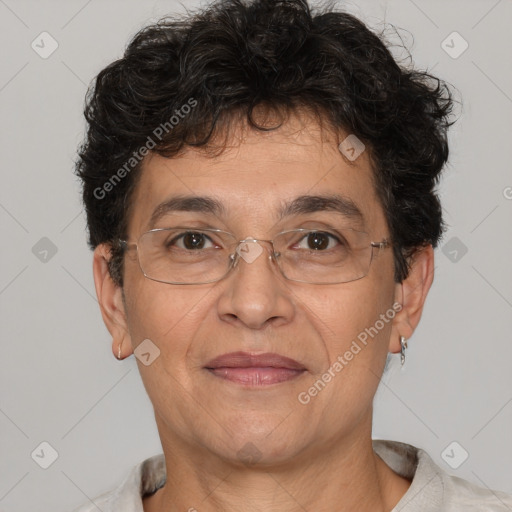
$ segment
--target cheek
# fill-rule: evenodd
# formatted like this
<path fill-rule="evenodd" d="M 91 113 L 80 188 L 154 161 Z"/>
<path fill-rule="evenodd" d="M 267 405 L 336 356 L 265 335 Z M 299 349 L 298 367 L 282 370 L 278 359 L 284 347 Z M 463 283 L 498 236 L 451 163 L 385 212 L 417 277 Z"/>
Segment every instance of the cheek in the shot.
<path fill-rule="evenodd" d="M 326 425 L 339 421 L 341 412 L 347 424 L 357 423 L 366 412 L 374 397 L 385 362 L 393 315 L 392 304 L 392 286 L 389 294 L 381 289 L 360 281 L 334 291 L 325 292 L 317 301 L 310 317 L 319 331 L 327 358 L 321 371 L 311 377 L 304 391 L 311 399 L 316 410 Z"/>
<path fill-rule="evenodd" d="M 336 290 L 328 291 L 317 297 L 315 301 L 309 298 L 308 307 L 312 312 L 311 319 L 315 322 L 323 340 L 331 363 L 339 356 L 352 349 L 357 355 L 353 359 L 365 360 L 372 357 L 376 352 L 381 356 L 382 346 L 389 337 L 392 319 L 389 311 L 392 305 L 392 286 L 389 293 L 383 293 L 383 289 L 375 286 L 369 281 L 365 283 L 362 281 L 346 284 Z M 358 343 L 361 350 L 356 347 Z"/>
<path fill-rule="evenodd" d="M 196 372 L 191 357 L 191 350 L 204 313 L 201 309 L 204 303 L 205 290 L 176 289 L 161 283 L 147 281 L 144 285 L 132 290 L 133 296 L 127 311 L 129 322 L 130 335 L 134 351 L 143 340 L 149 339 L 157 348 L 149 346 L 156 356 L 148 365 L 143 364 L 142 359 L 137 361 L 140 375 L 149 397 L 157 410 L 166 411 L 187 410 L 188 393 L 183 394 L 183 389 L 191 390 Z M 179 420 L 175 418 L 177 422 L 186 422 L 183 418 Z"/>
<path fill-rule="evenodd" d="M 134 349 L 143 339 L 149 339 L 157 345 L 165 359 L 170 354 L 179 354 L 186 350 L 185 341 L 187 345 L 193 335 L 191 327 L 200 323 L 199 312 L 202 300 L 206 294 L 207 290 L 193 290 L 183 287 L 179 288 L 149 280 L 142 276 L 143 280 L 132 281 L 126 290 L 126 308 L 128 325 Z"/>

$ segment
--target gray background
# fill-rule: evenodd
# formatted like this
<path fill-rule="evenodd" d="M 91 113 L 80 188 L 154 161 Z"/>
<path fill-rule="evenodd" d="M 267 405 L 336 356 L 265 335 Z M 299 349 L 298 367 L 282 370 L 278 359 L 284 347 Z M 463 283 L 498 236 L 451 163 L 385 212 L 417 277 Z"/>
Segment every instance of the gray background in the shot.
<path fill-rule="evenodd" d="M 96 301 L 78 184 L 72 172 L 76 148 L 83 135 L 82 105 L 87 84 L 100 69 L 121 55 L 127 39 L 145 24 L 169 12 L 184 11 L 175 1 L 0 0 L 0 40 L 2 51 L 0 71 L 1 165 L 0 221 L 2 238 L 0 289 L 1 325 L 0 426 L 0 511 L 67 511 L 117 485 L 133 465 L 161 450 L 151 405 L 141 382 L 133 356 L 122 362 L 115 361 Z M 346 8 L 377 29 L 386 21 L 409 31 L 401 32 L 417 66 L 429 70 L 457 86 L 464 100 L 461 118 L 451 134 L 451 157 L 441 188 L 448 229 L 441 248 L 436 251 L 436 275 L 419 328 L 409 343 L 407 370 L 402 372 L 395 356 L 378 390 L 373 437 L 400 440 L 426 449 L 442 468 L 483 486 L 512 492 L 512 342 L 512 286 L 511 253 L 512 176 L 511 172 L 512 72 L 510 67 L 512 6 L 511 0 L 394 1 L 349 2 Z M 45 60 L 30 46 L 43 30 L 49 32 L 60 46 Z M 455 30 L 470 44 L 467 50 L 455 59 L 447 54 L 441 43 Z M 445 448 L 456 440 L 470 455 L 456 470 L 448 466 Z M 59 454 L 55 462 L 46 470 L 39 467 L 49 450 L 38 458 L 30 456 L 46 440 Z M 461 459 L 461 447 L 449 452 L 451 465 Z M 462 41 L 447 39 L 453 53 L 460 50 Z"/>

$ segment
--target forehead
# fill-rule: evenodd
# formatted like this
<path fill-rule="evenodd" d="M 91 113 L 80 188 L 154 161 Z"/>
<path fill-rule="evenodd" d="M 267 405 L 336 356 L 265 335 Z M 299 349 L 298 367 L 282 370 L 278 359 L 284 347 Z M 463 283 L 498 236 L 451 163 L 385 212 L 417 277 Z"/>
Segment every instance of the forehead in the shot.
<path fill-rule="evenodd" d="M 357 159 L 351 162 L 342 155 L 338 146 L 348 135 L 323 128 L 312 118 L 293 116 L 279 128 L 265 132 L 239 125 L 231 133 L 224 150 L 215 156 L 199 148 L 189 148 L 176 157 L 166 158 L 152 153 L 142 164 L 141 173 L 134 195 L 129 220 L 129 234 L 136 235 L 152 228 L 151 219 L 170 202 L 176 208 L 176 198 L 212 198 L 216 204 L 210 213 L 197 200 L 194 209 L 225 223 L 224 227 L 232 230 L 245 221 L 245 228 L 253 227 L 252 236 L 265 235 L 264 231 L 282 220 L 283 212 L 290 216 L 303 214 L 305 210 L 291 204 L 295 198 L 311 196 L 339 198 L 346 203 L 336 205 L 349 214 L 352 205 L 362 213 L 365 229 L 383 229 L 383 213 L 375 192 L 373 174 L 368 151 L 364 151 Z M 334 208 L 324 208 L 326 213 L 335 212 Z M 327 203 L 318 202 L 324 207 Z"/>

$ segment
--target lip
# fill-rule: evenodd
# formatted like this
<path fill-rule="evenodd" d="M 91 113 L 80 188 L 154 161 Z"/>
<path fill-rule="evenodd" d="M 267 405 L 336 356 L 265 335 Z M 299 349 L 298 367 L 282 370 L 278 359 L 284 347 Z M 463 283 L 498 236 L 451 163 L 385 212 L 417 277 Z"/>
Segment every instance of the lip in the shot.
<path fill-rule="evenodd" d="M 281 368 L 295 370 L 307 370 L 304 366 L 295 360 L 275 353 L 252 354 L 245 352 L 232 352 L 218 356 L 206 364 L 205 368 L 209 369 L 224 368 L 261 368 L 265 367 L 272 368 Z"/>
<path fill-rule="evenodd" d="M 292 359 L 275 353 L 252 354 L 244 352 L 234 352 L 224 354 L 215 358 L 206 364 L 204 367 L 217 377 L 246 386 L 259 386 L 275 384 L 285 382 L 293 379 L 299 376 L 306 371 L 306 368 L 298 362 Z"/>

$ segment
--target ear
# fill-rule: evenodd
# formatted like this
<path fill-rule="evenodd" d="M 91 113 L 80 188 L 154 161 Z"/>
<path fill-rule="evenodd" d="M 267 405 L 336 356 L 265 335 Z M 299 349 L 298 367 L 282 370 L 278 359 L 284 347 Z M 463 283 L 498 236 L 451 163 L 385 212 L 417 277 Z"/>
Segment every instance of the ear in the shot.
<path fill-rule="evenodd" d="M 102 244 L 96 247 L 93 257 L 93 272 L 96 292 L 102 315 L 105 324 L 112 337 L 112 352 L 116 358 L 118 355 L 119 347 L 121 344 L 121 359 L 128 356 L 132 353 L 132 347 L 126 320 L 125 306 L 123 299 L 123 292 L 122 287 L 118 286 L 111 278 L 108 267 L 108 262 L 111 256 L 110 247 L 108 244 Z"/>
<path fill-rule="evenodd" d="M 395 302 L 401 304 L 402 308 L 395 316 L 393 320 L 391 335 L 389 346 L 389 351 L 395 353 L 400 352 L 401 348 L 400 341 L 400 336 L 404 336 L 407 340 L 411 337 L 420 320 L 426 298 L 434 278 L 434 253 L 432 245 L 430 244 L 418 250 L 413 256 L 408 277 L 401 283 L 397 283 L 395 289 Z"/>

